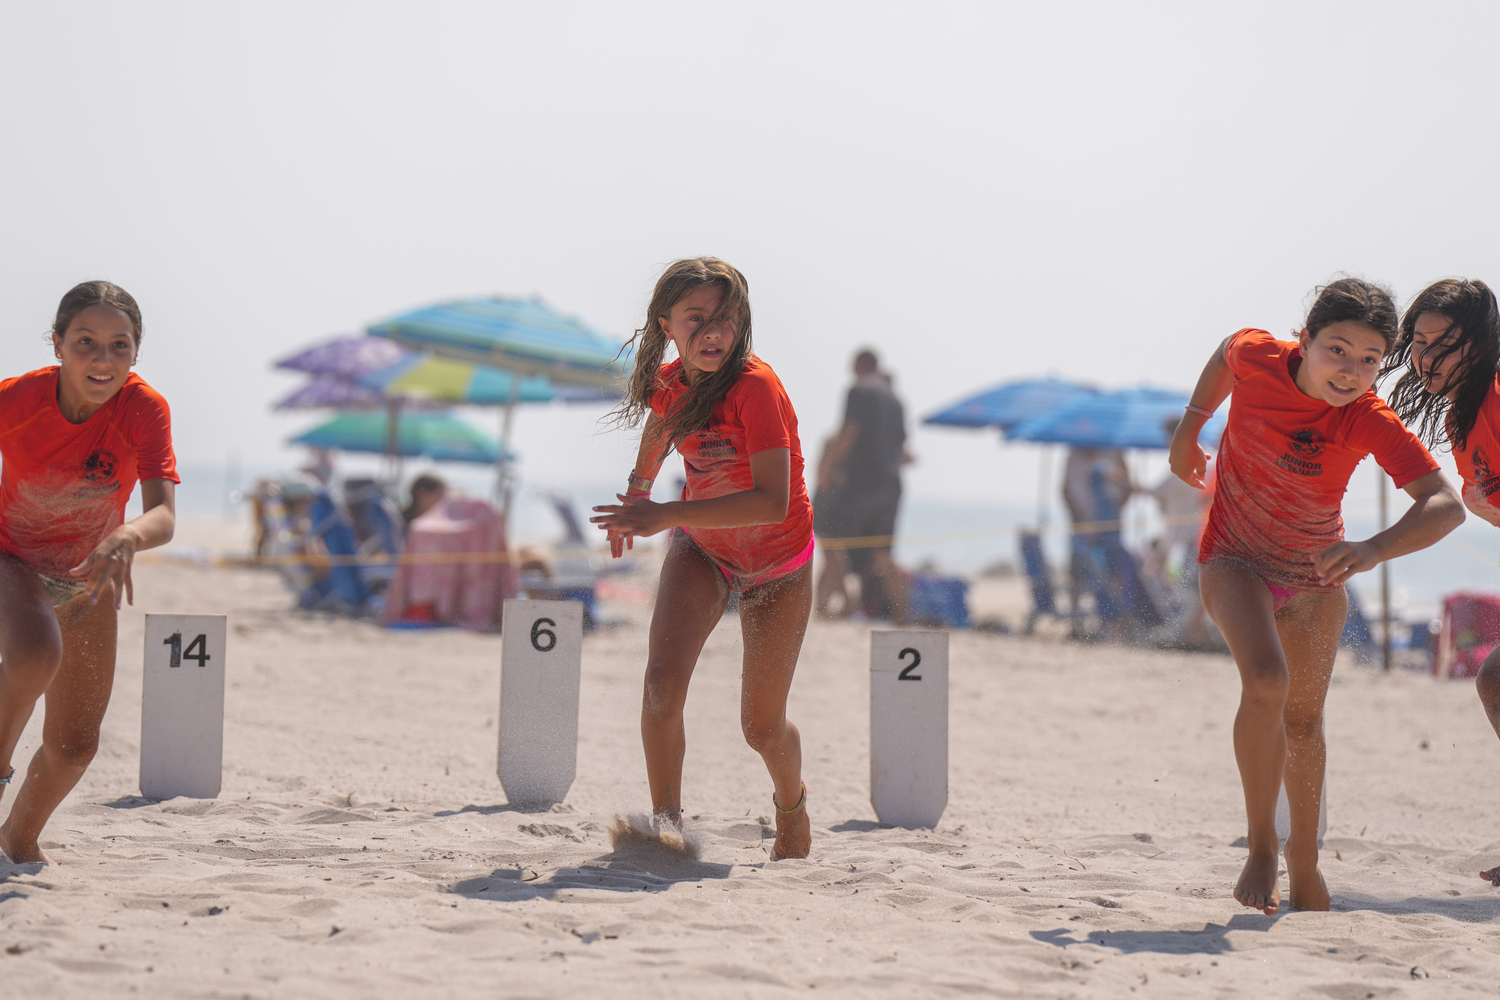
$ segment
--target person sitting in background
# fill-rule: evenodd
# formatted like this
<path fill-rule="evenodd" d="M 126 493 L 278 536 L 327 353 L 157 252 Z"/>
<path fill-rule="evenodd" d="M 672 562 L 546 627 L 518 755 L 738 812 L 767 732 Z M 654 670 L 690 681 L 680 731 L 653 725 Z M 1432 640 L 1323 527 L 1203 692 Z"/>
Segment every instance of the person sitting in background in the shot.
<path fill-rule="evenodd" d="M 413 480 L 409 489 L 411 499 L 409 504 L 402 512 L 405 522 L 408 526 L 418 517 L 425 513 L 443 499 L 447 492 L 447 484 L 436 475 L 422 474 Z"/>

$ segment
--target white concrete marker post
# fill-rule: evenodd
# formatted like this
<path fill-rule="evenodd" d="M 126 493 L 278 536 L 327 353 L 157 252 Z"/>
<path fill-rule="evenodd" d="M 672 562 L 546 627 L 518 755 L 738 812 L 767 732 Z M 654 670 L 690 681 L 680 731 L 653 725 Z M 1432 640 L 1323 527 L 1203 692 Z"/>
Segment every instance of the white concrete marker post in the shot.
<path fill-rule="evenodd" d="M 555 803 L 563 801 L 576 775 L 583 606 L 580 601 L 512 600 L 504 602 L 497 773 L 508 800 L 512 804 Z"/>
<path fill-rule="evenodd" d="M 937 631 L 871 631 L 871 802 L 881 823 L 906 827 L 935 827 L 946 806 L 948 790 L 948 633 Z"/>
<path fill-rule="evenodd" d="M 176 797 L 215 798 L 221 792 L 226 640 L 226 617 L 222 615 L 145 615 L 145 643 L 140 760 L 140 790 L 145 797 L 159 799 Z"/>
<path fill-rule="evenodd" d="M 1283 843 L 1288 839 L 1290 832 L 1290 808 L 1284 783 L 1279 789 L 1275 815 L 1275 825 L 1278 838 Z M 1325 835 L 1327 823 L 1327 783 L 1325 778 L 1320 799 L 1320 809 L 1317 834 L 1318 845 L 1321 847 Z"/>

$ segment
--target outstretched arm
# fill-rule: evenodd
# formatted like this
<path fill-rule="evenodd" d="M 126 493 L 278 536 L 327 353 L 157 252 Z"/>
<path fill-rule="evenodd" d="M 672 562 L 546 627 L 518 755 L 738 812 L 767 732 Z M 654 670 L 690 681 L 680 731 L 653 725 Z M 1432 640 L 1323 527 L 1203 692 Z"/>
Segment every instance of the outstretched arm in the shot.
<path fill-rule="evenodd" d="M 622 504 L 597 506 L 591 522 L 609 532 L 612 542 L 617 538 L 630 542 L 634 537 L 646 537 L 674 527 L 717 528 L 779 523 L 786 518 L 790 492 L 790 449 L 784 447 L 767 449 L 749 456 L 752 485 L 751 489 L 710 499 L 656 503 L 644 498 L 621 497 Z"/>
<path fill-rule="evenodd" d="M 1171 472 L 1194 488 L 1206 489 L 1207 456 L 1198 441 L 1198 436 L 1209 417 L 1188 409 L 1179 423 L 1170 444 L 1169 459 Z M 1230 394 L 1233 388 L 1234 376 L 1223 356 L 1228 342 L 1227 337 L 1219 346 L 1205 366 L 1191 397 L 1191 405 L 1210 412 L 1215 411 Z"/>
<path fill-rule="evenodd" d="M 1405 489 L 1415 502 L 1394 525 L 1362 542 L 1339 542 L 1318 554 L 1313 561 L 1323 586 L 1342 584 L 1355 573 L 1373 568 L 1382 561 L 1422 549 L 1434 544 L 1463 522 L 1466 515 L 1460 498 L 1441 472 L 1433 471 L 1409 484 Z"/>
<path fill-rule="evenodd" d="M 112 584 L 116 609 L 120 607 L 122 594 L 133 605 L 132 563 L 135 552 L 166 544 L 173 536 L 175 528 L 175 483 L 166 479 L 154 479 L 141 482 L 143 514 L 114 530 L 94 549 L 84 561 L 70 571 L 74 574 L 89 573 L 85 592 L 91 605 L 96 602 Z"/>

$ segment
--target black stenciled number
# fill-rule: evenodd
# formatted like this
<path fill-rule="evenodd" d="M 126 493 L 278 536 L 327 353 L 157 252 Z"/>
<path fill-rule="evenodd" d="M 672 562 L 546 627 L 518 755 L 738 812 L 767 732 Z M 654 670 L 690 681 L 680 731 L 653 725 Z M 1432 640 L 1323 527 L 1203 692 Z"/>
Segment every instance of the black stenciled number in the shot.
<path fill-rule="evenodd" d="M 183 652 L 183 658 L 195 660 L 200 668 L 205 666 L 211 658 L 206 649 L 206 634 L 198 634 Z"/>
<path fill-rule="evenodd" d="M 180 632 L 173 634 L 164 640 L 163 644 L 171 646 L 170 664 L 170 668 L 180 668 L 182 655 L 182 637 Z"/>
<path fill-rule="evenodd" d="M 531 628 L 530 637 L 531 643 L 536 650 L 543 652 L 551 651 L 557 645 L 557 635 L 552 630 L 540 627 L 544 624 L 556 627 L 556 622 L 549 618 L 542 617 L 536 620 Z M 541 637 L 546 637 L 547 641 L 545 645 L 541 642 Z"/>
<path fill-rule="evenodd" d="M 913 647 L 907 647 L 902 649 L 898 655 L 898 660 L 904 659 L 909 653 L 912 658 L 911 663 L 903 668 L 898 676 L 898 680 L 921 681 L 921 675 L 911 673 L 921 664 L 921 653 Z"/>

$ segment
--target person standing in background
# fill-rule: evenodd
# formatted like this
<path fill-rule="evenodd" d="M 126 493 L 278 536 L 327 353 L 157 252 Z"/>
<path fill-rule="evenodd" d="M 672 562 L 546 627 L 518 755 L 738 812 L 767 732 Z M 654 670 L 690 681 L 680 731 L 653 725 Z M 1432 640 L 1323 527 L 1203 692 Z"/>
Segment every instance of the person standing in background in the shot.
<path fill-rule="evenodd" d="M 841 591 L 853 563 L 861 557 L 869 558 L 871 574 L 883 585 L 896 623 L 904 625 L 907 619 L 907 590 L 905 578 L 892 559 L 891 546 L 902 490 L 900 468 L 911 459 L 905 449 L 904 408 L 892 391 L 890 377 L 881 371 L 874 351 L 862 348 L 853 359 L 855 382 L 848 392 L 842 427 L 824 448 L 818 467 L 818 534 L 828 539 L 879 538 L 879 542 L 858 548 L 824 547 L 824 565 L 817 584 L 817 610 L 821 616 L 831 617 L 830 598 Z M 844 616 L 850 611 L 848 599 L 844 600 Z"/>

